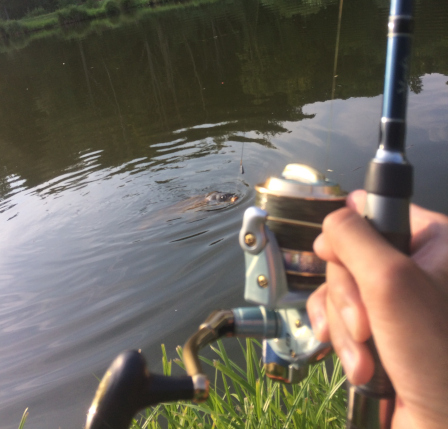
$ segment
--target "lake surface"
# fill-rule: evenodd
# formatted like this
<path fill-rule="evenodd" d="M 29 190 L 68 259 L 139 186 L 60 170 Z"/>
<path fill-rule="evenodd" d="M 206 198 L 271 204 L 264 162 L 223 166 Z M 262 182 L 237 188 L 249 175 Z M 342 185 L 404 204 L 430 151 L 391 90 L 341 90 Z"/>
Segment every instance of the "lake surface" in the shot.
<path fill-rule="evenodd" d="M 388 1 L 360 0 L 344 4 L 334 101 L 331 96 L 338 9 L 337 1 L 304 1 L 244 0 L 157 9 L 122 20 L 67 29 L 64 33 L 23 43 L 23 48 L 2 46 L 0 60 L 0 427 L 16 428 L 25 407 L 31 409 L 27 427 L 38 428 L 81 429 L 98 380 L 114 357 L 126 348 L 141 348 L 152 369 L 161 371 L 161 344 L 165 343 L 170 357 L 213 309 L 243 306 L 244 259 L 237 240 L 244 210 L 254 203 L 254 185 L 276 174 L 289 162 L 305 163 L 325 172 L 349 191 L 363 186 L 366 165 L 376 150 L 383 89 Z M 417 1 L 415 41 L 408 114 L 408 156 L 415 169 L 415 202 L 448 214 L 448 4 L 443 0 Z M 182 201 L 216 190 L 239 194 L 236 204 L 183 211 Z M 239 174 L 242 152 L 245 174 Z"/>

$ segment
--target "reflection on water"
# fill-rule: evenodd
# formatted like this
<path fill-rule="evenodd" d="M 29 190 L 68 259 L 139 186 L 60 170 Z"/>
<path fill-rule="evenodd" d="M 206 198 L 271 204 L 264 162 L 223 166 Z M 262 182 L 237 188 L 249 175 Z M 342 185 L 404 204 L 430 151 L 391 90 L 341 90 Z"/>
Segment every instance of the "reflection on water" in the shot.
<path fill-rule="evenodd" d="M 372 157 L 377 143 L 384 66 L 387 1 L 364 0 L 344 5 L 336 96 L 332 103 L 330 98 L 338 2 L 245 0 L 157 11 L 113 30 L 87 33 L 83 36 L 35 40 L 22 50 L 10 50 L 0 55 L 2 78 L 0 82 L 0 235 L 0 417 L 3 428 L 16 427 L 25 406 L 30 408 L 29 423 L 36 429 L 52 427 L 80 429 L 97 382 L 93 374 L 100 376 L 113 357 L 126 348 L 142 348 L 153 369 L 160 370 L 160 343 L 166 343 L 170 356 L 212 309 L 243 305 L 244 260 L 236 241 L 244 210 L 253 203 L 253 186 L 272 174 L 278 174 L 287 162 L 302 162 L 326 172 L 348 190 L 362 186 L 367 161 Z M 428 0 L 418 12 L 409 108 L 408 155 L 416 170 L 415 201 L 448 213 L 446 193 L 447 173 L 448 61 L 446 55 L 448 8 L 442 0 Z M 203 205 L 206 195 L 214 190 L 239 195 L 234 204 Z M 242 153 L 245 175 L 239 172 Z"/>

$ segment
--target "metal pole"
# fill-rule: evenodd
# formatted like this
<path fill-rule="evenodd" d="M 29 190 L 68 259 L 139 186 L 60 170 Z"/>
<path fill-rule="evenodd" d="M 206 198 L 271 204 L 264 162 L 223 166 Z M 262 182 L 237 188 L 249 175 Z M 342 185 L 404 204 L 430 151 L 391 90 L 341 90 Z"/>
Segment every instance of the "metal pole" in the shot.
<path fill-rule="evenodd" d="M 412 190 L 412 167 L 407 161 L 405 155 L 405 137 L 408 85 L 407 81 L 411 54 L 412 12 L 412 0 L 392 0 L 390 11 L 383 107 L 380 129 L 380 143 L 374 159 L 370 162 L 366 177 L 365 187 L 367 194 L 365 216 L 380 233 L 398 249 L 409 255 L 410 233 L 409 207 Z M 375 347 L 374 340 L 370 339 L 368 343 L 375 361 L 375 371 L 371 380 L 366 385 L 349 387 L 347 429 L 390 429 L 395 403 L 395 392 L 387 374 L 382 365 Z"/>

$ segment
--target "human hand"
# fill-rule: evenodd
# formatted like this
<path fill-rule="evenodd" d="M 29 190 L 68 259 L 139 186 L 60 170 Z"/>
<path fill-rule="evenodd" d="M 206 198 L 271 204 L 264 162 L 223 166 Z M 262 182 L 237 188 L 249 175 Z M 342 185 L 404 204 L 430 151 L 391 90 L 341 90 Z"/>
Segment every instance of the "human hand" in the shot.
<path fill-rule="evenodd" d="M 327 280 L 308 300 L 307 309 L 317 338 L 324 342 L 331 341 L 336 352 L 340 358 L 349 381 L 355 385 L 366 384 L 373 375 L 374 363 L 365 341 L 373 334 L 379 355 L 396 391 L 396 405 L 392 423 L 392 429 L 447 428 L 448 418 L 448 217 L 413 205 L 410 214 L 412 239 L 410 258 L 395 249 L 380 236 L 360 214 L 364 210 L 365 191 L 357 191 L 349 195 L 346 208 L 340 209 L 326 217 L 323 224 L 323 231 L 314 244 L 314 250 L 319 257 L 327 261 Z"/>

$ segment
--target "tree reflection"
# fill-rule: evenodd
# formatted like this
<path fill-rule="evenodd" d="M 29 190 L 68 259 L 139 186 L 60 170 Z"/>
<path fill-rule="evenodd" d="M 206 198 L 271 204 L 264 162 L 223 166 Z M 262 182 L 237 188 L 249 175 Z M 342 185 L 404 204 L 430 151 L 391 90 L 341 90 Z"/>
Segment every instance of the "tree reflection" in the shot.
<path fill-rule="evenodd" d="M 67 39 L 55 37 L 34 41 L 26 48 L 0 55 L 0 66 L 3 78 L 0 82 L 0 117 L 1 179 L 0 194 L 4 197 L 10 193 L 4 171 L 24 179 L 30 188 L 61 174 L 76 163 L 80 154 L 88 150 L 101 150 L 100 167 L 107 168 L 121 165 L 134 158 L 144 157 L 155 160 L 153 165 L 170 163 L 170 157 L 160 158 L 156 144 L 180 141 L 179 147 L 186 142 L 197 144 L 200 150 L 190 152 L 190 157 L 200 157 L 219 151 L 228 140 L 258 144 L 273 148 L 272 136 L 285 132 L 284 121 L 298 121 L 311 117 L 303 114 L 303 106 L 330 98 L 331 93 L 338 4 L 334 1 L 247 0 L 159 10 L 114 29 L 90 32 Z M 335 98 L 375 97 L 382 92 L 384 71 L 387 12 L 378 0 L 361 0 L 344 5 Z M 428 72 L 448 73 L 448 57 L 443 54 L 448 38 L 447 25 L 433 26 L 433 18 L 448 8 L 443 0 L 428 0 L 418 13 L 414 60 L 412 65 L 411 90 L 417 93 L 422 89 L 420 76 Z M 221 126 L 197 127 L 207 123 Z"/>

